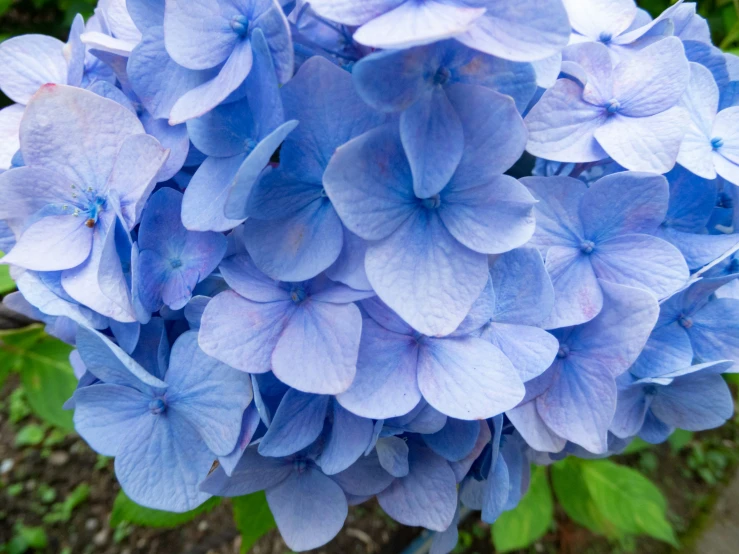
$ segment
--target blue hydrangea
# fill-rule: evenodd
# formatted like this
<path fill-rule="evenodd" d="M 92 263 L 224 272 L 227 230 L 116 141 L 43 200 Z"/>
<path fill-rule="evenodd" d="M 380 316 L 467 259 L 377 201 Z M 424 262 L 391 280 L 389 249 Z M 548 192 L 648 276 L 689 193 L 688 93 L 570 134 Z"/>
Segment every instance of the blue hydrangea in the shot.
<path fill-rule="evenodd" d="M 262 491 L 289 549 L 316 549 L 337 536 L 352 506 L 374 499 L 395 522 L 433 531 L 432 554 L 447 554 L 457 545 L 459 520 L 468 508 L 490 523 L 518 504 L 528 488 L 531 465 L 569 457 L 596 458 L 621 452 L 634 437 L 661 443 L 674 431 L 715 428 L 732 416 L 732 399 L 723 379 L 739 356 L 739 57 L 718 51 L 694 4 L 680 1 L 653 20 L 631 0 L 153 0 L 101 0 L 91 19 L 75 18 L 68 41 L 34 35 L 9 39 L 0 44 L 0 89 L 16 103 L 0 112 L 0 246 L 19 291 L 4 297 L 5 306 L 45 323 L 47 332 L 75 346 L 71 359 L 79 385 L 67 403 L 79 434 L 98 453 L 115 457 L 115 473 L 126 495 L 146 507 L 178 512 L 193 509 L 213 495 L 231 497 Z"/>

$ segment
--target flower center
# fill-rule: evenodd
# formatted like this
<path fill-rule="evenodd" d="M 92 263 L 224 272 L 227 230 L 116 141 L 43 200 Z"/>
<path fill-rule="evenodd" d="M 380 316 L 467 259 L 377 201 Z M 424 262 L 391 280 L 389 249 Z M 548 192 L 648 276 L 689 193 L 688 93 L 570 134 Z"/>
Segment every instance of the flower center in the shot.
<path fill-rule="evenodd" d="M 293 461 L 295 471 L 299 473 L 304 473 L 307 468 L 307 463 L 305 459 L 301 458 L 298 458 Z"/>
<path fill-rule="evenodd" d="M 570 349 L 568 345 L 564 344 L 561 344 L 557 354 L 557 358 L 564 359 L 568 357 L 570 353 Z"/>
<path fill-rule="evenodd" d="M 723 147 L 724 143 L 723 139 L 720 137 L 715 137 L 711 139 L 711 145 L 714 150 L 717 150 Z"/>
<path fill-rule="evenodd" d="M 601 32 L 601 33 L 599 37 L 599 41 L 604 44 L 606 44 L 610 43 L 613 37 L 611 33 L 607 32 Z"/>
<path fill-rule="evenodd" d="M 445 67 L 442 67 L 438 69 L 433 78 L 433 84 L 442 86 L 446 85 L 449 81 L 451 77 L 451 73 L 449 69 Z"/>
<path fill-rule="evenodd" d="M 303 287 L 296 287 L 291 290 L 290 296 L 291 300 L 296 304 L 298 304 L 305 300 L 307 296 L 307 294 Z"/>
<path fill-rule="evenodd" d="M 679 325 L 686 329 L 690 329 L 693 325 L 693 324 L 692 320 L 688 317 L 682 314 L 678 317 L 678 321 Z"/>
<path fill-rule="evenodd" d="M 233 31 L 240 36 L 244 36 L 248 33 L 249 21 L 247 17 L 243 15 L 237 15 L 233 16 L 230 22 L 230 25 Z"/>
<path fill-rule="evenodd" d="M 148 407 L 150 412 L 155 415 L 160 415 L 166 411 L 166 404 L 162 398 L 157 398 L 152 400 L 151 400 Z"/>
<path fill-rule="evenodd" d="M 582 253 L 587 255 L 591 254 L 594 250 L 595 249 L 595 245 L 593 241 L 585 241 L 580 245 L 580 249 Z"/>
<path fill-rule="evenodd" d="M 422 199 L 421 203 L 425 209 L 438 209 L 441 204 L 441 199 L 439 193 L 429 198 Z"/>
<path fill-rule="evenodd" d="M 96 196 L 89 206 L 86 212 L 82 212 L 78 209 L 74 209 L 73 215 L 76 217 L 83 213 L 88 217 L 85 222 L 85 226 L 92 229 L 97 223 L 100 214 L 104 209 L 106 201 L 104 197 Z"/>
<path fill-rule="evenodd" d="M 650 385 L 645 386 L 643 390 L 644 394 L 647 396 L 655 396 L 657 393 L 657 386 L 653 384 L 648 384 Z"/>
<path fill-rule="evenodd" d="M 617 113 L 620 111 L 621 107 L 620 103 L 617 99 L 612 99 L 605 107 L 608 114 L 612 115 Z"/>
<path fill-rule="evenodd" d="M 179 258 L 177 258 L 170 260 L 171 269 L 177 269 L 181 267 L 182 267 L 183 263 L 182 262 Z"/>

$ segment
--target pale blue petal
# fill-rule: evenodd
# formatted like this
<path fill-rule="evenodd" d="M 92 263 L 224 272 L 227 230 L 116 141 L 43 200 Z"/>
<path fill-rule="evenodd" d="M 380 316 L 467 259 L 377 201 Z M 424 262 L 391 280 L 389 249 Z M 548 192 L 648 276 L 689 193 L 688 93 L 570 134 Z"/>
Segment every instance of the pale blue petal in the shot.
<path fill-rule="evenodd" d="M 427 339 L 419 353 L 418 370 L 418 385 L 425 399 L 435 408 L 448 416 L 466 420 L 485 419 L 499 414 L 517 405 L 524 397 L 525 389 L 515 369 L 499 349 L 493 345 L 480 339 L 470 337 L 458 339 Z"/>

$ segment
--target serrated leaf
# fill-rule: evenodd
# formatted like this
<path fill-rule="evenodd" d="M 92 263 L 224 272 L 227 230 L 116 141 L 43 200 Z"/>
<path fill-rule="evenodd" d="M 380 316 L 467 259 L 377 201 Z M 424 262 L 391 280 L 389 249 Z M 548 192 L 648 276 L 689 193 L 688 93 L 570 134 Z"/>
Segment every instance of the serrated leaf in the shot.
<path fill-rule="evenodd" d="M 9 268 L 7 265 L 0 265 L 0 296 L 4 295 L 15 290 L 16 286 L 12 278 L 10 277 Z M 3 0 L 0 0 L 0 16 L 3 12 Z M 0 258 L 4 257 L 4 253 L 0 251 Z"/>
<path fill-rule="evenodd" d="M 182 513 L 175 513 L 148 508 L 138 505 L 124 494 L 121 490 L 116 497 L 110 519 L 110 527 L 114 528 L 125 522 L 142 527 L 157 528 L 174 528 L 191 521 L 201 514 L 209 512 L 221 503 L 220 497 L 213 497 L 194 510 Z"/>
<path fill-rule="evenodd" d="M 259 539 L 276 526 L 274 519 L 267 503 L 265 493 L 263 492 L 257 492 L 252 494 L 231 499 L 232 503 L 235 523 L 242 537 L 241 554 L 246 554 Z"/>
<path fill-rule="evenodd" d="M 545 534 L 549 528 L 553 518 L 553 500 L 547 476 L 547 468 L 538 466 L 533 469 L 529 490 L 516 508 L 501 515 L 493 526 L 493 542 L 497 552 L 507 552 L 528 547 Z"/>
<path fill-rule="evenodd" d="M 634 469 L 606 460 L 590 460 L 582 464 L 583 477 L 595 505 L 605 518 L 620 530 L 628 534 L 647 534 L 677 547 L 677 542 L 672 528 L 665 516 L 666 502 L 660 490 L 648 479 Z"/>
<path fill-rule="evenodd" d="M 0 331 L 0 366 L 19 372 L 29 405 L 37 416 L 51 424 L 68 431 L 73 431 L 72 413 L 62 409 L 63 404 L 73 393 L 78 384 L 69 361 L 69 357 L 72 347 L 61 341 L 46 334 L 41 325 L 33 325 L 23 329 L 10 331 Z"/>
<path fill-rule="evenodd" d="M 567 458 L 551 466 L 552 487 L 558 501 L 567 514 L 572 520 L 597 534 L 604 535 L 610 538 L 619 538 L 622 534 L 604 518 L 594 503 L 583 477 L 582 469 L 583 461 L 575 458 Z"/>

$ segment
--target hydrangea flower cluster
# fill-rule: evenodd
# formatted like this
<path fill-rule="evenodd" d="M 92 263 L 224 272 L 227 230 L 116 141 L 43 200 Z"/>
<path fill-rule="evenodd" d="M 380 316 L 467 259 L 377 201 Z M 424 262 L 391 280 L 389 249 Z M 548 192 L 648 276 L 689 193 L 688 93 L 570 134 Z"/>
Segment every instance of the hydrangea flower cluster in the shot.
<path fill-rule="evenodd" d="M 634 436 L 660 443 L 675 429 L 713 429 L 732 416 L 733 402 L 722 376 L 739 357 L 739 61 L 713 47 L 707 25 L 691 3 L 678 2 L 654 21 L 631 0 L 101 0 L 91 20 L 75 19 L 68 42 L 29 34 L 0 44 L 0 89 L 16 103 L 0 112 L 0 244 L 20 290 L 4 300 L 10 307 L 46 322 L 49 332 L 71 344 L 80 386 L 69 402 L 78 432 L 99 453 L 115 457 L 115 473 L 128 496 L 144 506 L 171 511 L 192 510 L 212 495 L 237 496 L 263 490 L 281 533 L 292 550 L 309 550 L 330 541 L 343 526 L 349 506 L 374 498 L 395 521 L 436 531 L 433 553 L 449 552 L 455 545 L 460 506 L 480 510 L 487 523 L 516 506 L 528 487 L 530 463 L 547 463 L 567 455 L 603 457 L 622 450 Z"/>

